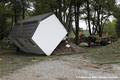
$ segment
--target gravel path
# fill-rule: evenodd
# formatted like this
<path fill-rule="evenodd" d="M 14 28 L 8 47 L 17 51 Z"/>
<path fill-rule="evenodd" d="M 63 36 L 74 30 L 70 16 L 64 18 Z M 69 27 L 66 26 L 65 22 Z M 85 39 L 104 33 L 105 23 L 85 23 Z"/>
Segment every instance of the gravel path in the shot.
<path fill-rule="evenodd" d="M 99 67 L 98 67 L 94 65 L 94 66 L 91 64 L 83 63 L 79 64 L 74 62 L 70 62 L 61 60 L 50 60 L 46 61 L 43 61 L 33 65 L 26 67 L 14 72 L 14 73 L 7 76 L 2 77 L 0 80 L 120 80 L 120 78 L 118 79 L 101 79 L 103 78 L 97 79 L 82 79 L 78 77 L 95 77 L 93 78 L 98 77 L 116 77 L 120 76 L 120 68 L 115 66 L 112 67 L 114 68 L 107 69 L 109 68 L 105 66 Z"/>

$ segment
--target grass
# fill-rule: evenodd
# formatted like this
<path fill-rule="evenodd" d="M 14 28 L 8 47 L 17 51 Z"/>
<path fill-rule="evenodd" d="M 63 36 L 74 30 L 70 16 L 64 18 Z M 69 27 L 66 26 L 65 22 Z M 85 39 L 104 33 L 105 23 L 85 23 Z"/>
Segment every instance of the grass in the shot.
<path fill-rule="evenodd" d="M 16 51 L 14 50 L 0 50 L 0 60 L 1 58 L 0 63 L 0 77 L 3 76 L 8 75 L 10 73 L 14 72 L 16 70 L 26 66 L 29 65 L 42 61 L 47 59 L 49 57 L 42 55 L 42 56 L 31 54 L 29 54 L 25 53 L 27 54 L 23 53 L 25 54 L 21 53 L 16 53 Z"/>
<path fill-rule="evenodd" d="M 108 45 L 104 47 L 101 47 L 97 48 L 99 47 L 95 48 L 93 47 L 89 48 L 85 48 L 89 51 L 83 55 L 85 56 L 85 57 L 95 63 L 107 64 L 120 63 L 120 40 L 116 42 Z"/>
<path fill-rule="evenodd" d="M 78 61 L 76 60 L 80 61 L 79 59 L 81 56 L 81 54 L 77 55 L 79 54 L 65 55 L 54 55 L 50 56 L 40 55 L 31 54 L 23 53 L 18 53 L 14 50 L 2 50 L 4 49 L 0 50 L 0 59 L 3 59 L 1 60 L 0 61 L 0 77 L 5 76 L 11 73 L 12 73 L 17 70 L 30 65 L 43 61 L 48 60 L 46 61 L 51 60 L 62 60 L 60 59 L 64 60 L 69 61 L 75 61 L 73 60 Z"/>
<path fill-rule="evenodd" d="M 102 46 L 88 47 L 84 49 L 86 49 L 89 51 L 86 53 L 77 54 L 67 55 L 57 56 L 53 55 L 48 57 L 43 55 L 28 54 L 26 53 L 18 53 L 14 50 L 0 50 L 0 77 L 7 75 L 10 73 L 12 73 L 18 69 L 20 69 L 26 66 L 42 61 L 47 60 L 62 60 L 60 59 L 67 61 L 71 61 L 69 62 L 75 61 L 82 62 L 82 61 L 81 57 L 85 57 L 87 61 L 88 60 L 89 60 L 94 63 L 107 64 L 113 64 L 120 63 L 120 40 L 114 43 L 104 47 Z"/>

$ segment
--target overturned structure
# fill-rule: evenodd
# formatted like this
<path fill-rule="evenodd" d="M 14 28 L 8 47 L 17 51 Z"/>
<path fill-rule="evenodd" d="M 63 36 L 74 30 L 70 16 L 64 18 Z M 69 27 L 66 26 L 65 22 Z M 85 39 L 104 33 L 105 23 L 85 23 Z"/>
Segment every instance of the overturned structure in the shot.
<path fill-rule="evenodd" d="M 12 39 L 16 46 L 20 48 L 20 50 L 21 50 L 28 53 L 42 54 L 51 55 L 52 53 L 61 42 L 66 35 L 67 33 L 66 29 L 64 27 L 55 15 L 51 13 L 46 13 L 48 14 L 44 14 L 27 18 L 22 21 L 22 27 L 20 27 L 21 25 L 21 23 L 19 22 L 15 24 L 9 36 L 10 39 Z"/>

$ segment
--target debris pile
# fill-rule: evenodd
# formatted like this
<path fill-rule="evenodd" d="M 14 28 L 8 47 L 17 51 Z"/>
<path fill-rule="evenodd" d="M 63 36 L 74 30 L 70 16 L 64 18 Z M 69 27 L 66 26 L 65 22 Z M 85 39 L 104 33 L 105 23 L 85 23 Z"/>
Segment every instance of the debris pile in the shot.
<path fill-rule="evenodd" d="M 54 50 L 53 55 L 69 54 L 80 53 L 86 52 L 86 50 L 78 46 L 71 42 L 67 43 L 69 42 L 63 41 L 57 46 L 58 47 Z"/>

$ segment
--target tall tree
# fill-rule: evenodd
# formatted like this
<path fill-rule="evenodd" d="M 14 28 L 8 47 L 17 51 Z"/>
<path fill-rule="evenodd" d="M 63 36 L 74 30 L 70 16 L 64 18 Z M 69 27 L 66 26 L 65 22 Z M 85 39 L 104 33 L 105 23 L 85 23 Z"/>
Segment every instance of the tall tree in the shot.
<path fill-rule="evenodd" d="M 103 32 L 104 26 L 110 15 L 111 16 L 112 15 L 114 6 L 115 6 L 115 0 L 87 0 L 86 3 L 86 7 L 84 12 L 86 13 L 86 18 L 84 19 L 88 19 L 89 29 L 90 34 L 95 34 L 97 31 L 97 33 L 101 35 L 98 36 L 102 36 L 103 35 L 99 33 L 102 33 Z M 91 32 L 92 29 L 93 32 Z"/>
<path fill-rule="evenodd" d="M 80 16 L 79 12 L 80 6 L 80 2 L 78 0 L 74 0 L 74 9 L 75 21 L 76 34 L 75 42 L 78 46 L 78 42 L 79 30 L 79 14 Z"/>
<path fill-rule="evenodd" d="M 25 16 L 25 8 L 27 4 L 26 2 L 28 1 L 25 0 L 10 0 L 11 4 L 13 4 L 14 20 L 16 24 L 18 19 L 21 15 L 24 20 Z"/>
<path fill-rule="evenodd" d="M 51 12 L 51 9 L 49 5 L 50 2 L 54 0 L 33 0 L 33 4 L 34 10 L 33 15 L 39 15 L 45 13 Z"/>
<path fill-rule="evenodd" d="M 51 11 L 56 14 L 56 15 L 59 19 L 63 25 L 64 25 L 68 32 L 68 36 L 69 34 L 69 33 L 71 30 L 72 29 L 76 36 L 76 44 L 78 44 L 79 27 L 79 20 L 81 12 L 80 6 L 81 8 L 84 2 L 84 0 L 66 0 L 68 1 L 64 0 L 53 0 L 49 1 L 43 0 L 35 0 L 34 3 L 35 10 L 34 15 L 36 15 L 44 13 L 51 12 Z M 75 30 L 74 27 L 72 25 L 73 21 L 75 21 Z"/>
<path fill-rule="evenodd" d="M 80 29 L 79 31 L 80 28 L 79 23 L 79 22 L 81 14 L 83 14 L 82 9 L 83 6 L 84 8 L 84 0 L 74 0 L 74 9 L 75 23 L 75 31 L 76 29 L 75 36 L 75 42 L 77 46 L 78 44 L 79 39 L 78 38 Z"/>
<path fill-rule="evenodd" d="M 89 32 L 91 36 L 91 31 L 90 18 L 90 2 L 89 1 L 91 0 L 87 0 L 87 16 L 88 22 Z"/>
<path fill-rule="evenodd" d="M 45 13 L 52 12 L 59 18 L 60 22 L 64 25 L 68 32 L 68 36 L 69 34 L 69 32 L 72 31 L 70 30 L 74 28 L 71 28 L 72 26 L 73 17 L 72 19 L 73 15 L 73 9 L 72 11 L 73 5 L 73 1 L 75 0 L 66 0 L 68 1 L 64 0 L 52 0 L 48 1 L 44 0 L 35 0 L 34 2 L 33 0 L 35 10 L 34 11 L 33 15 L 37 15 Z"/>
<path fill-rule="evenodd" d="M 9 32 L 9 26 L 8 28 L 9 24 L 8 19 L 8 17 L 9 19 L 12 14 L 12 12 L 9 5 L 5 3 L 9 3 L 8 2 L 3 0 L 1 1 L 0 2 L 0 40 L 4 38 L 5 36 L 6 38 Z"/>
<path fill-rule="evenodd" d="M 116 19 L 116 29 L 117 37 L 119 37 L 120 39 L 120 13 L 119 15 L 120 11 L 120 5 L 116 5 L 116 7 L 114 7 L 114 10 L 113 15 Z"/>

